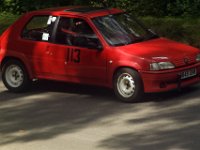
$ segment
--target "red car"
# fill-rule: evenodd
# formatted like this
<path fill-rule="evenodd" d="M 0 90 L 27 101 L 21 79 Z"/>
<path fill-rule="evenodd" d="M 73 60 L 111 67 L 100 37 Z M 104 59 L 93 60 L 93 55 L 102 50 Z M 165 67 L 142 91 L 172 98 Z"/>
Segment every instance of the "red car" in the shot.
<path fill-rule="evenodd" d="M 95 85 L 104 86 L 113 88 L 117 96 L 122 100 L 126 102 L 131 102 L 138 101 L 144 92 L 157 92 L 166 91 L 191 85 L 200 81 L 200 53 L 199 49 L 167 39 L 160 37 L 150 30 L 145 27 L 142 23 L 135 18 L 119 9 L 96 8 L 80 7 L 66 7 L 64 8 L 47 9 L 31 12 L 24 15 L 20 18 L 1 35 L 0 40 L 0 60 L 3 82 L 10 91 L 19 92 L 26 90 L 30 83 L 36 79 L 45 79 Z"/>

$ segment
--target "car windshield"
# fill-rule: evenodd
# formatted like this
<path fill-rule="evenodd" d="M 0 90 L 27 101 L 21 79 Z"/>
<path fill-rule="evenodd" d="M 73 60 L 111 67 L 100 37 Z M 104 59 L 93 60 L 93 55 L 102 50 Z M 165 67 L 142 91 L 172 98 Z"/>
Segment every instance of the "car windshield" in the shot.
<path fill-rule="evenodd" d="M 110 46 L 119 46 L 126 45 L 147 40 L 159 37 L 154 32 L 149 29 L 148 29 L 139 21 L 135 18 L 125 13 L 121 13 L 119 14 L 109 15 L 101 17 L 97 17 L 93 19 L 93 22 Z"/>

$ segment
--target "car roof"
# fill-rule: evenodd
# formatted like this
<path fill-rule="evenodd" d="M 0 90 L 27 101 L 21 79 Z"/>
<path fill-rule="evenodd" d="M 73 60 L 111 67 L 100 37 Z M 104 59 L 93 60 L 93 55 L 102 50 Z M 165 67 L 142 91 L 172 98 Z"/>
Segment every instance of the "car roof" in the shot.
<path fill-rule="evenodd" d="M 42 13 L 49 13 L 53 15 L 74 15 L 86 17 L 92 18 L 96 17 L 101 16 L 112 14 L 123 12 L 122 10 L 115 8 L 96 7 L 77 6 L 67 6 L 69 7 L 64 7 L 50 8 L 39 10 L 37 10 L 29 13 L 39 14 Z"/>

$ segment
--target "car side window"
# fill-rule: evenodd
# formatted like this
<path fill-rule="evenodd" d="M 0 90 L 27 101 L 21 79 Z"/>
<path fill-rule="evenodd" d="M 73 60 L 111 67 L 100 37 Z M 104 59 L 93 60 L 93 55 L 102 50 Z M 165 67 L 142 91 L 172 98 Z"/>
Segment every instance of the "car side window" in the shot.
<path fill-rule="evenodd" d="M 82 47 L 93 48 L 95 49 L 98 45 L 101 45 L 99 40 L 94 32 L 87 22 L 85 20 L 78 18 L 71 18 L 61 17 L 58 26 L 56 36 L 56 43 L 67 45 Z"/>
<path fill-rule="evenodd" d="M 31 40 L 36 41 L 49 41 L 54 24 L 57 18 L 58 17 L 48 16 L 35 16 L 27 23 L 23 30 L 21 35 L 23 39 Z"/>

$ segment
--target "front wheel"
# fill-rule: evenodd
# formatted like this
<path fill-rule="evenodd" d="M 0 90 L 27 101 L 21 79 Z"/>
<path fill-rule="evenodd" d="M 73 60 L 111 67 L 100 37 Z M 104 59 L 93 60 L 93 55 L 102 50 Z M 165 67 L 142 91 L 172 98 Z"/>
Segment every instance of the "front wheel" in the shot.
<path fill-rule="evenodd" d="M 11 60 L 7 62 L 6 62 L 3 67 L 2 72 L 2 80 L 7 89 L 13 92 L 21 92 L 26 90 L 29 86 L 30 80 L 27 72 L 25 67 L 24 66 L 20 61 L 16 60 Z"/>
<path fill-rule="evenodd" d="M 130 68 L 121 68 L 115 73 L 114 78 L 113 85 L 115 94 L 119 97 L 119 99 L 123 101 L 123 102 L 127 102 L 129 103 L 138 101 L 141 99 L 144 92 L 143 88 L 143 84 L 139 74 L 138 72 Z"/>

